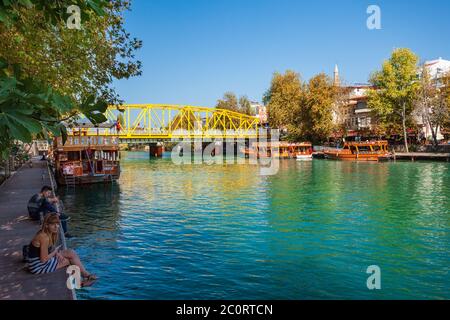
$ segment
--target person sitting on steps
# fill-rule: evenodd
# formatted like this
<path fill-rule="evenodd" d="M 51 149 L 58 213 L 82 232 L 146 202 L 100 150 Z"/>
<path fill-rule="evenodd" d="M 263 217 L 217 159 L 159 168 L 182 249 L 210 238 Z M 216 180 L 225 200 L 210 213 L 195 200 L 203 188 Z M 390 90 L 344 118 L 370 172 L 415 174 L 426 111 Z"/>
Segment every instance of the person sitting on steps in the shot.
<path fill-rule="evenodd" d="M 75 265 L 79 267 L 82 278 L 83 276 L 82 286 L 88 286 L 93 284 L 97 279 L 95 275 L 88 272 L 81 262 L 79 257 L 75 251 L 71 250 L 60 250 L 61 246 L 55 247 L 58 242 L 59 229 L 60 225 L 60 220 L 57 214 L 53 213 L 46 216 L 40 230 L 39 230 L 30 243 L 28 251 L 28 268 L 31 273 L 36 274 L 50 273 L 60 269 L 71 265 Z"/>

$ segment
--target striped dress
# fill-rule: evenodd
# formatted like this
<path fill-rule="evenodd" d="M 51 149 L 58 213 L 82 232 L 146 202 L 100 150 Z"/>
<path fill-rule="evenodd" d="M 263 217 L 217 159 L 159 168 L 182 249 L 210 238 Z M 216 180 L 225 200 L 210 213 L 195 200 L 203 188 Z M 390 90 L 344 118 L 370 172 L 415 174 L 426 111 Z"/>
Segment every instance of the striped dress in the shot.
<path fill-rule="evenodd" d="M 40 257 L 40 248 L 35 247 L 33 244 L 30 244 L 29 251 L 28 267 L 30 272 L 34 274 L 41 274 L 55 272 L 58 264 L 57 257 L 55 256 L 50 259 L 46 262 L 45 263 L 41 262 Z M 51 251 L 49 247 L 49 255 Z"/>

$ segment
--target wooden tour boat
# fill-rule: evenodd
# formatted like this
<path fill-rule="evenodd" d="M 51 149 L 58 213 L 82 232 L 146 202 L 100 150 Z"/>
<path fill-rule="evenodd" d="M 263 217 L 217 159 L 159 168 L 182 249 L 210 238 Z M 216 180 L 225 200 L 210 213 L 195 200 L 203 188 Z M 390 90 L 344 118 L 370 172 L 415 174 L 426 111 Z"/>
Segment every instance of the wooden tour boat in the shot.
<path fill-rule="evenodd" d="M 85 125 L 79 128 L 70 130 L 65 144 L 63 145 L 61 137 L 55 138 L 53 147 L 54 153 L 55 171 L 58 184 L 63 185 L 89 184 L 98 183 L 110 183 L 119 179 L 120 175 L 120 165 L 119 140 L 117 136 L 105 135 L 101 135 L 97 126 L 97 135 L 88 135 L 89 127 Z"/>
<path fill-rule="evenodd" d="M 324 151 L 325 157 L 329 159 L 337 160 L 352 161 L 379 161 L 386 160 L 390 159 L 390 154 L 388 150 L 388 141 L 368 141 L 366 142 L 345 142 L 343 149 L 332 150 Z"/>
<path fill-rule="evenodd" d="M 307 142 L 303 143 L 272 142 L 256 142 L 252 144 L 251 148 L 246 149 L 244 153 L 249 156 L 255 156 L 258 158 L 266 158 L 270 157 L 282 159 L 289 159 L 308 160 L 312 159 L 313 149 L 312 144 Z"/>

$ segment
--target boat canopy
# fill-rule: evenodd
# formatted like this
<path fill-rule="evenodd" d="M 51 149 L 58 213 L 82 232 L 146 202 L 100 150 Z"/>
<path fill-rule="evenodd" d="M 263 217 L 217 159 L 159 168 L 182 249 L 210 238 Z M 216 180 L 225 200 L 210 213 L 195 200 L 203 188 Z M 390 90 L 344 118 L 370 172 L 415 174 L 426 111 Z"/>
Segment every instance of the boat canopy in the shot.
<path fill-rule="evenodd" d="M 296 143 L 292 143 L 275 141 L 271 141 L 269 142 L 255 142 L 253 143 L 253 147 L 279 147 L 283 148 L 292 147 L 312 147 L 312 144 L 308 142 Z"/>
<path fill-rule="evenodd" d="M 350 146 L 364 147 L 365 146 L 386 146 L 388 145 L 388 141 L 381 140 L 379 141 L 374 141 L 356 142 L 346 142 L 345 145 Z"/>
<path fill-rule="evenodd" d="M 88 129 L 97 128 L 110 129 L 112 128 L 117 124 L 109 122 L 98 124 L 94 124 L 89 121 L 82 121 L 84 122 L 67 123 L 63 123 L 67 128 L 74 129 Z"/>

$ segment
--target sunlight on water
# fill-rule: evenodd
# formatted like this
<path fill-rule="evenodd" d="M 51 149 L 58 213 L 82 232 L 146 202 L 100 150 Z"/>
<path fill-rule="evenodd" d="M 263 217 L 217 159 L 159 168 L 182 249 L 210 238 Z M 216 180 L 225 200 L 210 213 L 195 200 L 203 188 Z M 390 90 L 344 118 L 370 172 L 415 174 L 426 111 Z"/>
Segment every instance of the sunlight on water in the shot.
<path fill-rule="evenodd" d="M 87 266 L 102 278 L 95 286 L 78 292 L 80 299 L 396 299 L 449 299 L 450 239 L 450 165 L 446 163 L 359 163 L 316 160 L 312 162 L 282 161 L 277 176 L 259 177 L 259 168 L 249 165 L 207 165 L 175 166 L 169 159 L 149 160 L 147 153 L 126 153 L 122 165 L 123 173 L 117 186 L 88 186 L 65 192 L 63 199 L 71 218 L 71 230 L 77 237 L 70 241 L 70 246 L 78 251 Z M 368 265 L 379 265 L 382 273 L 382 291 L 369 291 L 366 286 Z"/>

